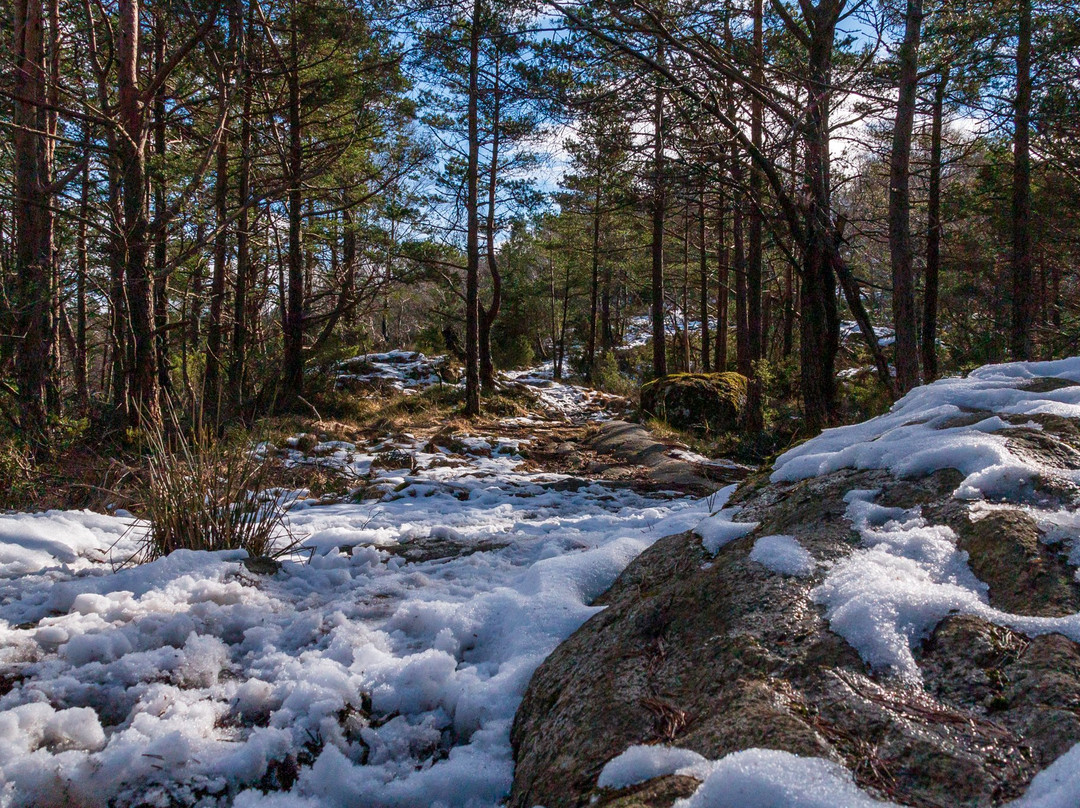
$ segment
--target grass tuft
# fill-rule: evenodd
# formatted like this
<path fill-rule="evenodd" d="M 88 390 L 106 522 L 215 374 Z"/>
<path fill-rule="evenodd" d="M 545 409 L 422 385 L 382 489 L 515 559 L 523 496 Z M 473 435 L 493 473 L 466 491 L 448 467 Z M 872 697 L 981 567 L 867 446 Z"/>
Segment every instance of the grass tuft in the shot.
<path fill-rule="evenodd" d="M 292 501 L 290 496 L 272 487 L 273 462 L 254 454 L 246 441 L 229 444 L 218 439 L 208 430 L 198 426 L 185 433 L 174 422 L 172 430 L 156 427 L 145 430 L 146 446 L 149 452 L 145 473 L 137 483 L 135 493 L 136 507 L 151 524 L 137 558 L 142 561 L 152 561 L 180 549 L 212 551 L 242 549 L 251 557 L 279 557 L 297 544 L 289 531 L 287 510 Z"/>

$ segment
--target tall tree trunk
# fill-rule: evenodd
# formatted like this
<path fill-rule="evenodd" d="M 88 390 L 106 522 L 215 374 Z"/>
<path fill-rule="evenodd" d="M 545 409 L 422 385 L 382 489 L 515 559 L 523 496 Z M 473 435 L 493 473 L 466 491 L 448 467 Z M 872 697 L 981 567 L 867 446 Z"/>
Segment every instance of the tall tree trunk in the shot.
<path fill-rule="evenodd" d="M 1031 45 L 1032 37 L 1032 0 L 1019 0 L 1018 38 L 1016 56 L 1016 90 L 1014 106 L 1014 142 L 1012 210 L 1012 314 L 1010 334 L 1010 347 L 1013 360 L 1027 360 L 1033 357 L 1032 329 L 1034 316 L 1034 300 L 1031 237 L 1031 187 L 1030 120 L 1032 85 Z"/>
<path fill-rule="evenodd" d="M 707 232 L 706 221 L 705 188 L 703 183 L 699 193 L 699 215 L 698 219 L 699 231 L 699 281 L 700 303 L 701 339 L 701 371 L 707 373 L 711 371 L 710 354 L 709 298 L 709 280 L 706 237 Z"/>
<path fill-rule="evenodd" d="M 108 256 L 110 273 L 109 288 L 110 312 L 110 384 L 112 400 L 117 413 L 126 423 L 130 409 L 129 387 L 128 334 L 127 306 L 124 287 L 125 260 L 124 235 L 121 228 L 123 215 L 122 193 L 122 175 L 119 152 L 119 137 L 110 126 L 105 133 L 110 157 L 107 170 L 108 178 L 108 204 L 115 231 L 109 243 Z"/>
<path fill-rule="evenodd" d="M 718 274 L 717 305 L 717 327 L 715 341 L 714 365 L 717 372 L 726 372 L 728 363 L 728 346 L 730 283 L 729 253 L 726 241 L 726 224 L 725 220 L 726 198 L 722 184 L 717 195 L 717 233 L 716 238 Z M 721 175 L 723 183 L 723 169 Z"/>
<path fill-rule="evenodd" d="M 13 155 L 15 175 L 15 228 L 16 310 L 15 323 L 17 340 L 16 367 L 21 426 L 30 439 L 43 442 L 47 418 L 48 369 L 52 352 L 51 339 L 52 267 L 49 192 L 50 178 L 45 110 L 46 88 L 43 9 L 41 0 L 17 0 L 14 4 L 14 29 L 13 56 L 15 61 Z"/>
<path fill-rule="evenodd" d="M 292 407 L 303 395 L 303 359 L 304 303 L 305 298 L 302 231 L 303 213 L 302 171 L 303 167 L 303 151 L 300 86 L 300 63 L 296 11 L 294 2 L 289 36 L 288 99 L 289 138 L 288 163 L 289 182 L 288 205 L 289 239 L 287 258 L 287 296 L 284 323 L 284 361 L 282 391 L 285 404 Z"/>
<path fill-rule="evenodd" d="M 946 65 L 941 71 L 935 88 L 932 111 L 927 212 L 928 223 L 926 249 L 921 348 L 924 380 L 929 383 L 939 376 L 937 352 L 937 324 L 942 231 L 941 210 L 942 138 L 944 105 L 950 70 Z"/>
<path fill-rule="evenodd" d="M 50 345 L 49 362 L 46 368 L 46 399 L 49 412 L 56 415 L 62 414 L 62 400 L 59 373 L 61 366 L 61 317 L 63 313 L 61 299 L 60 255 L 55 242 L 55 217 L 51 209 L 53 190 L 47 192 L 50 204 L 46 223 L 48 230 L 47 237 L 49 248 L 51 277 L 49 283 L 50 304 L 49 319 L 50 332 L 48 337 Z M 47 56 L 49 67 L 49 79 L 47 88 L 45 177 L 51 185 L 53 179 L 59 120 L 61 61 L 61 45 L 62 41 L 59 0 L 48 0 L 49 42 Z"/>
<path fill-rule="evenodd" d="M 653 123 L 654 127 L 653 146 L 652 230 L 651 253 L 651 310 L 653 353 L 653 376 L 659 378 L 667 375 L 667 362 L 664 293 L 664 227 L 666 203 L 666 189 L 664 159 L 664 90 L 657 76 L 654 98 Z M 662 64 L 664 60 L 663 42 L 657 39 L 657 61 Z"/>
<path fill-rule="evenodd" d="M 220 68 L 218 95 L 218 115 L 222 130 L 217 146 L 214 201 L 216 230 L 213 248 L 213 263 L 204 365 L 203 416 L 215 424 L 220 423 L 223 403 L 221 377 L 222 353 L 224 328 L 223 317 L 225 303 L 228 235 L 226 224 L 228 217 L 229 185 L 228 179 L 229 161 L 230 90 L 234 76 L 233 70 L 237 59 L 239 31 L 242 24 L 240 4 L 232 1 L 228 21 L 228 39 L 225 57 Z"/>
<path fill-rule="evenodd" d="M 159 423 L 161 417 L 152 313 L 152 287 L 148 269 L 148 225 L 145 140 L 143 129 L 142 97 L 138 87 L 139 27 L 139 0 L 119 0 L 118 55 L 118 112 L 122 131 L 119 139 L 123 181 L 124 245 L 126 250 L 125 283 L 132 348 L 131 409 L 128 415 L 130 425 Z"/>
<path fill-rule="evenodd" d="M 736 362 L 738 372 L 746 376 L 752 373 L 749 346 L 749 336 L 747 302 L 747 281 L 743 207 L 746 197 L 742 189 L 742 170 L 737 147 L 733 145 L 731 161 L 733 183 L 735 187 L 733 198 L 733 271 L 735 276 Z"/>
<path fill-rule="evenodd" d="M 230 400 L 234 409 L 239 409 L 243 399 L 243 387 L 248 339 L 247 315 L 249 282 L 251 270 L 249 220 L 252 129 L 251 122 L 253 87 L 252 79 L 251 48 L 254 34 L 255 18 L 255 3 L 249 3 L 247 25 L 238 54 L 238 71 L 242 78 L 242 102 L 239 165 L 237 188 L 237 200 L 240 210 L 237 225 L 237 244 L 235 282 L 233 305 L 233 324 L 229 373 Z M 243 0 L 236 0 L 238 6 Z"/>
<path fill-rule="evenodd" d="M 602 179 L 600 169 L 600 150 L 598 146 L 596 158 L 596 172 L 592 216 L 590 295 L 590 307 L 589 328 L 587 344 L 587 362 L 586 377 L 589 382 L 593 383 L 596 357 L 597 317 L 600 279 L 599 274 L 599 258 L 601 211 L 601 191 Z"/>
<path fill-rule="evenodd" d="M 79 207 L 79 219 L 76 238 L 76 314 L 74 370 L 79 407 L 84 413 L 88 410 L 90 402 L 88 380 L 87 323 L 88 232 L 90 173 L 90 160 L 92 139 L 89 124 L 83 124 L 83 155 L 84 161 L 80 186 Z"/>
<path fill-rule="evenodd" d="M 167 265 L 167 231 L 162 222 L 154 236 L 154 302 L 155 346 L 157 357 L 159 386 L 163 405 L 171 396 L 168 324 L 168 295 L 169 273 Z M 159 161 L 159 174 L 154 179 L 154 203 L 156 216 L 161 216 L 166 206 L 166 186 L 163 174 L 167 144 L 166 131 L 166 91 L 163 84 L 155 95 L 154 106 L 154 125 L 155 151 Z M 163 70 L 167 37 L 164 16 L 160 15 L 157 22 L 154 57 L 155 72 Z"/>
<path fill-rule="evenodd" d="M 487 213 L 485 233 L 488 270 L 492 281 L 492 297 L 490 305 L 479 309 L 479 366 L 481 386 L 484 391 L 495 392 L 495 370 L 491 352 L 491 331 L 502 305 L 502 280 L 498 265 L 495 245 L 498 167 L 501 134 L 500 127 L 501 88 L 500 83 L 500 61 L 497 54 L 494 69 L 492 112 L 492 140 L 488 187 Z"/>
<path fill-rule="evenodd" d="M 835 395 L 835 359 L 839 346 L 839 322 L 833 265 L 838 255 L 839 243 L 831 217 L 829 129 L 828 114 L 835 29 L 836 22 L 845 4 L 842 0 L 822 0 L 810 13 L 811 31 L 806 72 L 807 100 L 805 109 L 804 136 L 806 144 L 805 175 L 808 186 L 804 217 L 803 276 L 800 337 L 801 389 L 807 425 L 813 430 L 823 428 L 833 418 Z"/>
<path fill-rule="evenodd" d="M 889 237 L 892 277 L 892 306 L 895 335 L 895 361 L 898 392 L 904 394 L 919 383 L 919 369 L 913 262 L 914 251 L 910 225 L 909 169 L 918 80 L 918 57 L 923 13 L 921 0 L 907 0 L 905 34 L 899 50 L 898 101 L 890 154 L 889 221 Z"/>
<path fill-rule="evenodd" d="M 748 376 L 750 380 L 748 387 L 746 428 L 754 433 L 764 430 L 764 392 L 755 366 L 763 357 L 762 284 L 763 249 L 762 216 L 762 179 L 759 167 L 751 161 L 749 181 L 750 208 L 749 215 L 749 240 L 746 271 L 747 301 L 747 349 L 749 357 Z M 753 0 L 753 57 L 752 80 L 758 87 L 763 84 L 764 53 L 763 48 L 763 17 L 762 0 Z M 755 94 L 751 101 L 751 139 L 756 150 L 761 151 L 763 134 L 763 107 L 759 97 Z"/>
<path fill-rule="evenodd" d="M 466 282 L 466 394 L 465 416 L 477 416 L 480 412 L 479 331 L 479 257 L 478 175 L 479 169 L 478 87 L 481 13 L 481 0 L 474 0 L 470 29 L 468 106 L 467 117 L 468 135 L 467 184 L 467 259 Z"/>
<path fill-rule="evenodd" d="M 611 302 L 612 294 L 611 294 L 613 275 L 610 261 L 605 261 L 602 274 L 602 281 L 600 299 L 600 330 L 601 348 L 604 353 L 610 352 L 614 347 L 615 342 L 612 319 Z"/>

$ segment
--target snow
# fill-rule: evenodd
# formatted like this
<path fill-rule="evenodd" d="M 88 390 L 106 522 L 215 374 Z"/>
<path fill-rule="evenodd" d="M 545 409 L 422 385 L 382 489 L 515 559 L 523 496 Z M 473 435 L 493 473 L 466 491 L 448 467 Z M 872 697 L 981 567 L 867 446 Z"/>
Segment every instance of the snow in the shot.
<path fill-rule="evenodd" d="M 675 803 L 674 808 L 846 808 L 900 808 L 895 803 L 875 799 L 855 785 L 851 772 L 838 763 L 820 758 L 799 756 L 784 751 L 754 748 L 731 753 L 716 761 L 709 761 L 691 750 L 662 746 L 634 746 L 612 760 L 601 771 L 598 787 L 621 788 L 673 773 L 702 781 L 694 794 Z M 1006 804 L 1002 808 L 1074 808 L 1080 801 L 1080 744 L 1077 744 L 1034 778 L 1023 796 Z"/>
<path fill-rule="evenodd" d="M 402 392 L 411 393 L 424 388 L 442 384 L 449 360 L 444 356 L 428 357 L 419 352 L 395 350 L 387 352 L 361 355 L 339 362 L 336 369 L 336 378 L 339 385 L 350 382 L 364 384 L 384 383 Z"/>
<path fill-rule="evenodd" d="M 572 421 L 603 420 L 610 418 L 614 408 L 625 409 L 626 401 L 618 396 L 554 380 L 554 361 L 549 361 L 537 367 L 518 371 L 506 371 L 501 374 L 507 380 L 527 387 L 536 394 L 542 407 L 556 417 Z"/>
<path fill-rule="evenodd" d="M 967 554 L 956 547 L 956 534 L 946 526 L 927 524 L 917 510 L 885 509 L 871 502 L 877 492 L 853 491 L 847 495 L 849 506 L 846 515 L 860 535 L 864 548 L 837 562 L 820 585 L 810 592 L 813 600 L 823 605 L 831 629 L 848 641 L 873 668 L 894 673 L 902 679 L 916 683 L 922 680 L 911 649 L 927 638 L 942 618 L 953 612 L 962 612 L 991 618 L 997 615 L 985 602 L 986 586 L 977 580 L 967 565 Z"/>
<path fill-rule="evenodd" d="M 662 745 L 635 745 L 607 763 L 601 771 L 597 783 L 598 788 L 622 789 L 658 777 L 673 774 L 678 771 L 705 763 L 706 759 L 701 755 L 690 750 Z"/>
<path fill-rule="evenodd" d="M 339 442 L 316 447 L 318 462 L 340 468 L 381 495 L 379 499 L 332 503 L 300 498 L 290 509 L 290 529 L 305 545 L 275 576 L 252 576 L 240 563 L 244 553 L 179 551 L 151 563 L 115 568 L 136 548 L 142 527 L 131 520 L 79 511 L 0 516 L 4 566 L 0 568 L 0 673 L 12 686 L 0 699 L 0 806 L 178 804 L 335 808 L 339 806 L 494 806 L 507 795 L 512 778 L 511 721 L 533 671 L 553 648 L 598 610 L 589 605 L 641 551 L 661 537 L 693 528 L 709 511 L 704 499 L 651 497 L 592 481 L 573 492 L 549 487 L 563 475 L 527 473 L 522 467 L 520 439 L 473 435 L 457 456 L 407 437 L 360 446 Z M 371 468 L 378 453 L 396 449 L 410 455 L 409 469 Z M 283 449 L 286 462 L 314 462 L 297 449 Z M 403 552 L 431 548 L 410 562 Z"/>
<path fill-rule="evenodd" d="M 861 339 L 865 339 L 862 335 L 862 330 L 858 323 L 854 321 L 842 321 L 840 324 L 840 337 L 843 342 L 851 339 L 857 335 Z M 874 325 L 873 329 L 878 341 L 879 346 L 886 347 L 895 344 L 895 336 L 894 331 L 891 327 Z"/>
<path fill-rule="evenodd" d="M 732 485 L 723 489 L 714 496 L 719 500 L 713 504 L 720 506 L 720 510 L 709 515 L 694 526 L 694 532 L 702 538 L 702 544 L 705 550 L 714 556 L 729 543 L 748 534 L 758 527 L 757 522 L 736 522 L 732 520 L 739 510 L 735 508 L 722 508 L 737 486 Z"/>
<path fill-rule="evenodd" d="M 913 390 L 893 405 L 889 413 L 862 423 L 829 430 L 778 457 L 770 479 L 791 482 L 847 468 L 862 469 L 886 469 L 898 476 L 920 476 L 945 468 L 955 468 L 965 476 L 954 496 L 970 500 L 1020 497 L 1040 475 L 1061 478 L 1070 483 L 1080 482 L 1074 473 L 1044 466 L 1014 450 L 997 431 L 1015 426 L 1002 416 L 1021 418 L 1048 414 L 1080 419 L 1080 386 L 1069 386 L 1046 393 L 1022 389 L 1025 381 L 1046 376 L 1080 383 L 1080 359 L 986 366 L 963 378 L 947 378 Z"/>
<path fill-rule="evenodd" d="M 796 577 L 807 577 L 813 574 L 817 565 L 810 553 L 800 544 L 794 536 L 786 535 L 770 535 L 759 538 L 752 549 L 749 558 L 776 573 Z"/>

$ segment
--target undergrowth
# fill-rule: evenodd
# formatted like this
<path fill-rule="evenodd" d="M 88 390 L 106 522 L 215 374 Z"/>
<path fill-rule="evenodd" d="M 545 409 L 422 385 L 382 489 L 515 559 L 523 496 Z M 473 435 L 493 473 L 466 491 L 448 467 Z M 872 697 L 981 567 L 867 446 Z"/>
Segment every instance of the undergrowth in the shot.
<path fill-rule="evenodd" d="M 197 427 L 184 431 L 174 421 L 169 428 L 151 427 L 144 431 L 147 453 L 145 469 L 139 476 L 134 491 L 135 507 L 150 524 L 138 560 L 151 561 L 179 549 L 208 550 L 244 549 L 250 557 L 277 556 L 289 551 L 295 543 L 289 533 L 287 511 L 293 496 L 272 487 L 273 464 L 252 451 L 249 441 L 228 442 L 218 439 L 209 428 Z"/>

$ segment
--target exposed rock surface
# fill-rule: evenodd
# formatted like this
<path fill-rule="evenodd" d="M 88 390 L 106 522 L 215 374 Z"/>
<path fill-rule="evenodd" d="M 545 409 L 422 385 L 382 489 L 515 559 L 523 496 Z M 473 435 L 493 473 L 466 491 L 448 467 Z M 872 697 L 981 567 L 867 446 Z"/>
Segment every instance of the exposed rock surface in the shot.
<path fill-rule="evenodd" d="M 679 428 L 716 432 L 730 431 L 737 428 L 746 406 L 747 378 L 735 372 L 706 374 L 683 373 L 666 376 L 643 385 L 641 389 L 641 410 L 646 414 L 660 418 Z"/>
<path fill-rule="evenodd" d="M 850 520 L 845 496 L 855 490 L 877 490 L 876 505 L 919 510 L 928 524 L 950 527 L 975 576 L 985 583 L 989 606 L 1012 614 L 1054 616 L 1080 611 L 1080 586 L 1060 544 L 1050 543 L 1024 505 L 1049 499 L 1072 508 L 1074 493 L 1049 485 L 1028 489 L 1014 502 L 972 502 L 953 498 L 963 476 L 950 468 L 903 480 L 887 471 L 845 469 L 793 483 L 769 483 L 764 474 L 743 484 L 731 502 L 741 509 L 735 519 L 760 525 L 710 558 L 697 534 L 687 533 L 660 540 L 635 560 L 596 604 L 607 606 L 549 656 L 533 677 L 512 729 L 517 768 L 510 803 L 515 808 L 585 806 L 664 808 L 695 789 L 692 778 L 668 775 L 617 792 L 595 789 L 602 766 L 634 744 L 667 743 L 713 758 L 756 746 L 833 760 L 846 766 L 869 794 L 909 806 L 967 808 L 999 805 L 1020 795 L 1035 774 L 1080 741 L 1080 645 L 1057 633 L 1031 637 L 972 615 L 951 614 L 912 647 L 922 681 L 914 682 L 868 666 L 854 647 L 832 631 L 811 593 L 833 565 L 864 544 Z M 1051 417 L 1003 432 L 1011 447 L 1051 470 L 1080 470 L 1080 434 L 1071 420 Z M 749 557 L 758 537 L 778 534 L 793 535 L 818 564 L 812 576 L 792 577 L 774 572 Z"/>

